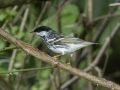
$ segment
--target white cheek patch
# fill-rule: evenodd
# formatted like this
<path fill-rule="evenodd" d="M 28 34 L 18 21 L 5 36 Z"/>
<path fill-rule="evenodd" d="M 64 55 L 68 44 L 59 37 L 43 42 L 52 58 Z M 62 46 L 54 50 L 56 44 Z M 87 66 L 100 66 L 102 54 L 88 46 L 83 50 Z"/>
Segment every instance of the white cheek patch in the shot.
<path fill-rule="evenodd" d="M 41 32 L 35 34 L 37 34 L 41 36 L 46 36 L 47 34 L 47 32 L 43 31 Z"/>

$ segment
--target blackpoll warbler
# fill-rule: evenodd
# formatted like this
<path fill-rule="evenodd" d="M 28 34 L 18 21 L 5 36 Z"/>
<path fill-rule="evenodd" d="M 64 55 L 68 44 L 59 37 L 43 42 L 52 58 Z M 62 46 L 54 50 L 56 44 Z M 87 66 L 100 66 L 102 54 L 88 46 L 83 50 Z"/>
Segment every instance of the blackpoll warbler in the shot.
<path fill-rule="evenodd" d="M 59 53 L 63 55 L 67 53 L 70 53 L 71 54 L 77 50 L 92 44 L 96 44 L 97 43 L 88 42 L 72 36 L 68 36 L 63 34 L 61 34 L 55 31 L 51 28 L 46 26 L 42 26 L 37 28 L 33 31 L 31 32 L 33 32 L 40 36 L 44 41 L 46 44 L 48 48 L 57 53 Z M 60 56 L 58 55 L 53 57 L 55 58 L 53 59 L 56 59 L 57 56 Z"/>

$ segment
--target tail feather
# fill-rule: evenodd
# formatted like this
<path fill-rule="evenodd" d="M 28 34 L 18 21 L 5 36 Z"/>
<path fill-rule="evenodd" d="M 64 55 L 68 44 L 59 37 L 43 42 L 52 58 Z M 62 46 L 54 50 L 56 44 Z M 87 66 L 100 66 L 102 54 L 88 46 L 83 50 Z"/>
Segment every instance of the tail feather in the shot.
<path fill-rule="evenodd" d="M 83 45 L 88 46 L 94 44 L 100 44 L 98 43 L 87 42 L 83 42 Z"/>

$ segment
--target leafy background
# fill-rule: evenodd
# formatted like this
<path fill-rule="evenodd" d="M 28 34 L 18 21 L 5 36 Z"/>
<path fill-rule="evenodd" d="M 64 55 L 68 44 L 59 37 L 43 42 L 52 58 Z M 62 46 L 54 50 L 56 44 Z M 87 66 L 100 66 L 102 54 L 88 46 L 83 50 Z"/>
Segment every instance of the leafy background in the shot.
<path fill-rule="evenodd" d="M 30 44 L 44 52 L 52 56 L 57 55 L 57 54 L 49 50 L 44 43 L 40 37 L 30 33 L 29 32 L 33 30 L 37 27 L 43 25 L 48 26 L 61 33 L 68 35 L 73 35 L 87 41 L 93 41 L 93 36 L 94 38 L 96 34 L 102 27 L 102 30 L 95 42 L 100 43 L 97 45 L 93 45 L 75 52 L 73 58 L 69 57 L 69 55 L 65 55 L 58 58 L 65 63 L 71 60 L 71 65 L 83 70 L 90 65 L 98 54 L 101 48 L 106 41 L 106 39 L 110 34 L 113 30 L 119 21 L 120 11 L 120 6 L 110 6 L 108 5 L 115 2 L 120 0 L 64 0 L 59 0 L 57 1 L 50 1 L 39 3 L 30 4 L 26 4 L 21 6 L 17 6 L 5 8 L 0 8 L 0 27 L 14 36 L 20 39 L 25 42 Z M 61 89 L 63 85 L 65 85 L 67 81 L 74 77 L 74 76 L 69 73 L 64 71 L 57 68 L 49 68 L 51 69 L 39 70 L 37 71 L 17 72 L 10 74 L 0 74 L 1 77 L 5 79 L 8 83 L 17 90 L 110 90 L 106 88 L 92 83 L 86 80 L 81 78 L 73 82 L 65 88 Z M 41 61 L 34 57 L 27 54 L 20 49 L 19 48 L 15 49 L 11 48 L 7 50 L 4 49 L 15 46 L 5 40 L 0 37 L 0 72 L 7 71 L 29 68 L 38 68 L 51 67 L 46 62 Z M 118 32 L 111 41 L 107 48 L 100 59 L 100 62 L 92 69 L 88 73 L 113 81 L 120 84 L 120 42 L 119 37 L 120 39 L 120 32 Z M 80 58 L 82 53 L 83 53 L 86 49 L 88 53 L 82 58 Z M 91 2 L 93 6 L 89 7 L 89 5 Z M 105 19 L 109 20 L 105 23 L 104 23 Z M 104 24 L 105 26 L 101 26 Z"/>

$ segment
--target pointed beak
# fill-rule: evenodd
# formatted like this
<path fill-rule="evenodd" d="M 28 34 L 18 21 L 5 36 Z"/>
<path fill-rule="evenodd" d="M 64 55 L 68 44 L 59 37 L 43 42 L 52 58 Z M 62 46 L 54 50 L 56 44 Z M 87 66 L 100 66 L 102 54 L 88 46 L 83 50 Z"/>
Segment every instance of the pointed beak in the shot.
<path fill-rule="evenodd" d="M 34 31 L 29 32 L 32 33 L 34 33 Z"/>

